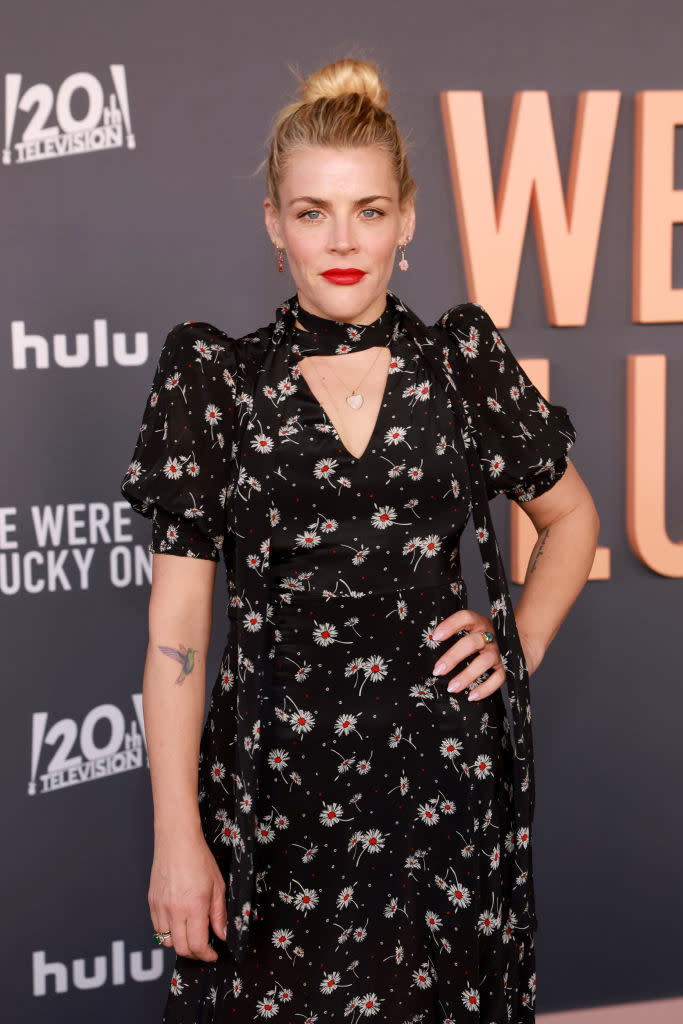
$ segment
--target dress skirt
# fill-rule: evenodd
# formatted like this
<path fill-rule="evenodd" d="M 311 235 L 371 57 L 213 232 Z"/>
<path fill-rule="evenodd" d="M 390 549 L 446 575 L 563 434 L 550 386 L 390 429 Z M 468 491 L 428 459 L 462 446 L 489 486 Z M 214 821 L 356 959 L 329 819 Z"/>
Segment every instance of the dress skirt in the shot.
<path fill-rule="evenodd" d="M 508 722 L 500 689 L 480 702 L 467 700 L 467 690 L 448 694 L 446 678 L 431 675 L 442 644 L 431 639 L 436 624 L 462 606 L 463 582 L 455 582 L 327 600 L 318 593 L 299 592 L 277 610 L 272 624 L 271 701 L 262 725 L 265 770 L 257 807 L 256 916 L 251 918 L 249 955 L 241 965 L 223 955 L 205 992 L 202 1022 L 272 1020 L 293 1024 L 324 1020 L 457 1021 L 507 1022 L 506 1005 L 514 989 L 534 991 L 533 940 L 516 931 L 505 901 L 515 882 L 510 783 L 512 772 Z M 171 995 L 169 1021 L 179 1007 Z"/>

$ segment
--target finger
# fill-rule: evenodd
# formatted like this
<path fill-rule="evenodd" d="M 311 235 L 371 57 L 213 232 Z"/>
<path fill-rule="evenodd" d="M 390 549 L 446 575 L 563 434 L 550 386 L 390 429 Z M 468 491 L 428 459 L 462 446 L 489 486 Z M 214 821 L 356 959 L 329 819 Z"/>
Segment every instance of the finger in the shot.
<path fill-rule="evenodd" d="M 449 692 L 457 692 L 472 684 L 486 671 L 493 668 L 500 660 L 500 652 L 495 644 L 489 644 L 469 663 L 467 667 L 449 680 L 447 688 Z"/>
<path fill-rule="evenodd" d="M 171 931 L 171 940 L 177 954 L 181 956 L 190 957 L 192 956 L 188 942 L 186 919 L 185 912 L 179 911 L 171 915 L 171 921 L 169 928 Z"/>
<path fill-rule="evenodd" d="M 502 686 L 506 680 L 506 674 L 504 666 L 501 661 L 486 681 L 471 690 L 468 695 L 468 701 L 477 701 L 490 695 Z"/>
<path fill-rule="evenodd" d="M 214 932 L 220 939 L 225 940 L 227 932 L 227 910 L 225 898 L 225 889 L 215 885 L 210 914 L 210 920 L 211 926 Z"/>
<path fill-rule="evenodd" d="M 209 943 L 208 925 L 209 921 L 208 915 L 205 910 L 203 913 L 195 913 L 187 919 L 187 941 L 193 957 L 207 961 L 213 961 L 217 959 L 217 953 L 212 948 Z"/>
<path fill-rule="evenodd" d="M 436 626 L 432 633 L 433 638 L 438 641 L 445 639 L 460 630 L 465 629 L 469 630 L 475 628 L 477 622 L 481 617 L 474 612 L 468 609 L 462 609 L 449 616 Z"/>
<path fill-rule="evenodd" d="M 148 905 L 152 924 L 155 933 L 161 933 L 170 931 L 169 924 L 164 924 L 162 928 L 157 922 L 165 922 L 169 920 L 168 915 L 158 907 L 155 899 L 150 891 L 148 894 Z M 171 937 L 164 939 L 161 944 L 168 947 L 171 945 Z"/>
<path fill-rule="evenodd" d="M 433 674 L 437 676 L 450 671 L 467 657 L 473 654 L 477 654 L 485 650 L 487 644 L 482 635 L 483 631 L 474 630 L 469 631 L 452 646 L 440 656 L 433 669 Z"/>

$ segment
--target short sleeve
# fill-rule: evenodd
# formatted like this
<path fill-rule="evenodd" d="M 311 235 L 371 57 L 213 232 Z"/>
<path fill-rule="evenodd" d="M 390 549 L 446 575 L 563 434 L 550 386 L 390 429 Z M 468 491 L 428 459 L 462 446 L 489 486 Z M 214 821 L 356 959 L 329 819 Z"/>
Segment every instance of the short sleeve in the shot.
<path fill-rule="evenodd" d="M 437 321 L 437 325 L 446 328 L 452 340 L 448 355 L 457 371 L 455 378 L 463 393 L 465 411 L 480 454 L 489 497 L 502 493 L 518 502 L 528 501 L 549 490 L 567 470 L 569 450 L 576 440 L 576 433 L 566 408 L 550 403 L 533 384 L 514 356 L 486 311 L 477 303 L 464 303 L 449 310 Z"/>
<path fill-rule="evenodd" d="M 219 561 L 226 531 L 226 510 L 232 490 L 231 479 L 236 444 L 234 423 L 236 358 L 234 340 L 208 323 L 186 322 L 175 327 L 168 333 L 159 358 L 134 451 L 121 485 L 121 493 L 135 511 L 152 520 L 152 541 L 148 550 Z"/>

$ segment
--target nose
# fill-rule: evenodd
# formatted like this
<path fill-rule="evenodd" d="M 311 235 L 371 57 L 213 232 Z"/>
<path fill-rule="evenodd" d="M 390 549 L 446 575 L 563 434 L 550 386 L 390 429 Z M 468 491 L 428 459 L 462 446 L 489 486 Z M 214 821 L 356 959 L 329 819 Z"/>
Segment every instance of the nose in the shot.
<path fill-rule="evenodd" d="M 345 255 L 357 249 L 357 243 L 352 224 L 346 217 L 339 217 L 335 219 L 333 230 L 330 239 L 330 250 Z"/>

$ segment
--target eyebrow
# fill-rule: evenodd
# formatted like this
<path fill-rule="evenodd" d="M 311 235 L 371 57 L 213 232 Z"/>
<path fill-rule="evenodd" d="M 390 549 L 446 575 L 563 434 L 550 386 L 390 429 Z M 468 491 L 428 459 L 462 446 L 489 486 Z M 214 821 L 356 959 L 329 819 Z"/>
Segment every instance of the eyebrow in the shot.
<path fill-rule="evenodd" d="M 308 204 L 325 207 L 329 207 L 329 203 L 323 199 L 310 196 L 300 196 L 292 199 L 288 205 L 291 206 L 299 202 L 304 202 Z M 391 202 L 393 198 L 383 195 L 374 195 L 359 199 L 354 205 L 363 206 L 381 199 Z"/>

